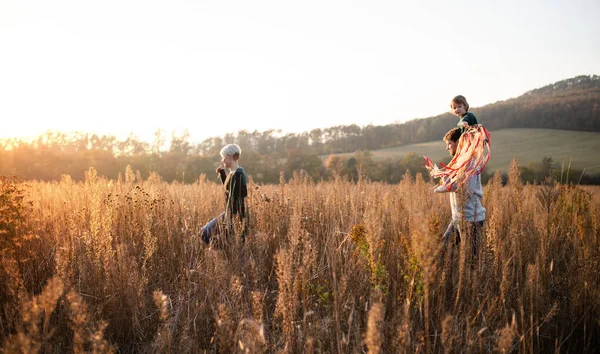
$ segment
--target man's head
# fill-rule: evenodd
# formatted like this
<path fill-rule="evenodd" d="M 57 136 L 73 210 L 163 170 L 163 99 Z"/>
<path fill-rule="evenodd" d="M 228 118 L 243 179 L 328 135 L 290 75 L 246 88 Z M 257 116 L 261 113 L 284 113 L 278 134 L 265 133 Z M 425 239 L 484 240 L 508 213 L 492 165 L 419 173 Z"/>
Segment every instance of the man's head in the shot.
<path fill-rule="evenodd" d="M 453 157 L 456 153 L 456 149 L 458 144 L 458 141 L 461 135 L 461 130 L 456 127 L 446 133 L 443 139 L 446 144 L 446 148 Z"/>
<path fill-rule="evenodd" d="M 234 144 L 229 144 L 227 145 L 221 149 L 220 154 L 222 158 L 222 163 L 226 166 L 224 167 L 230 168 L 234 162 L 238 163 L 237 162 L 241 153 L 241 149 L 238 145 Z"/>
<path fill-rule="evenodd" d="M 468 111 L 469 107 L 469 105 L 465 97 L 461 95 L 458 95 L 453 98 L 450 104 L 451 112 L 456 115 L 460 117 L 464 116 Z"/>

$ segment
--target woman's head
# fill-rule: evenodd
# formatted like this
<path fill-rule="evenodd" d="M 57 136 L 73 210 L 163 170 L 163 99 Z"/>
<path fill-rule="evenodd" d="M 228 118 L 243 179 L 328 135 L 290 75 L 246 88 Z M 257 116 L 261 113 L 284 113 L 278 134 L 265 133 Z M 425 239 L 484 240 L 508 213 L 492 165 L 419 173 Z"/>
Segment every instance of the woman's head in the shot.
<path fill-rule="evenodd" d="M 229 144 L 227 145 L 221 149 L 220 154 L 222 158 L 222 163 L 226 166 L 224 167 L 230 168 L 234 161 L 237 165 L 237 162 L 241 153 L 241 148 L 236 144 Z"/>

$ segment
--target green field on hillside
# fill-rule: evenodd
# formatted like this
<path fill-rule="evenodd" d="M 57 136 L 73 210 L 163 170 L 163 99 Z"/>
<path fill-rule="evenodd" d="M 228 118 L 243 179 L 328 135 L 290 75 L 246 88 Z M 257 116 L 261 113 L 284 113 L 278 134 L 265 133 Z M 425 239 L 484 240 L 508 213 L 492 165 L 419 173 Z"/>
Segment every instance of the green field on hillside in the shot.
<path fill-rule="evenodd" d="M 521 165 L 526 166 L 531 162 L 540 162 L 545 157 L 552 157 L 559 169 L 564 165 L 565 170 L 570 163 L 573 169 L 585 170 L 590 173 L 600 173 L 600 133 L 592 132 L 540 129 L 504 129 L 490 132 L 492 141 L 491 150 L 491 158 L 487 168 L 490 173 L 499 170 L 505 172 L 513 158 L 518 160 Z M 441 140 L 371 151 L 375 160 L 399 158 L 408 153 L 412 152 L 429 157 L 433 161 L 437 162 L 447 158 L 448 154 Z M 354 153 L 346 153 L 339 156 L 351 157 Z"/>

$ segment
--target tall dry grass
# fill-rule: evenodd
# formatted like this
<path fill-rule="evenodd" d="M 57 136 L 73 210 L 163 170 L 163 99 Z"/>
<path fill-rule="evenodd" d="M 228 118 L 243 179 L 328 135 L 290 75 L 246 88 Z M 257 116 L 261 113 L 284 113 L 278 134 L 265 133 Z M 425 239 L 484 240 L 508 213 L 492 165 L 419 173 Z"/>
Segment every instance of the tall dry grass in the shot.
<path fill-rule="evenodd" d="M 220 212 L 224 202 L 221 188 L 203 178 L 193 185 L 165 184 L 155 174 L 145 181 L 128 168 L 123 178 L 115 182 L 100 178 L 91 168 L 81 184 L 64 177 L 60 183 L 18 182 L 2 179 L 0 186 L 0 307 L 0 342 L 5 352 L 172 352 L 314 353 L 517 352 L 596 352 L 600 347 L 600 189 L 558 185 L 522 186 L 517 165 L 513 164 L 506 187 L 497 175 L 485 188 L 486 225 L 477 259 L 471 259 L 470 242 L 445 250 L 440 237 L 451 217 L 447 197 L 432 193 L 432 185 L 407 174 L 399 185 L 337 180 L 315 184 L 307 176 L 297 175 L 288 183 L 259 187 L 249 183 L 250 232 L 245 244 L 233 236 L 214 248 L 203 245 L 197 234 L 202 225 Z"/>

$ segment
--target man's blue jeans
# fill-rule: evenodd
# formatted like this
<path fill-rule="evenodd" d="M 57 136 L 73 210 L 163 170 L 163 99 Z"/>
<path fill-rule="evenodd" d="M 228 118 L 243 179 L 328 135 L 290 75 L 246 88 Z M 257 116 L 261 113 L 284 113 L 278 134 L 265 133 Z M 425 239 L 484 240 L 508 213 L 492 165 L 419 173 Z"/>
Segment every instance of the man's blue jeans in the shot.
<path fill-rule="evenodd" d="M 466 237 L 471 240 L 472 250 L 473 256 L 477 258 L 477 253 L 484 221 L 479 221 L 475 222 L 464 222 L 463 224 L 466 229 L 462 234 Z M 457 246 L 461 241 L 461 234 L 460 229 L 456 226 L 454 221 L 451 221 L 446 230 L 443 236 L 445 245 L 452 241 Z"/>

